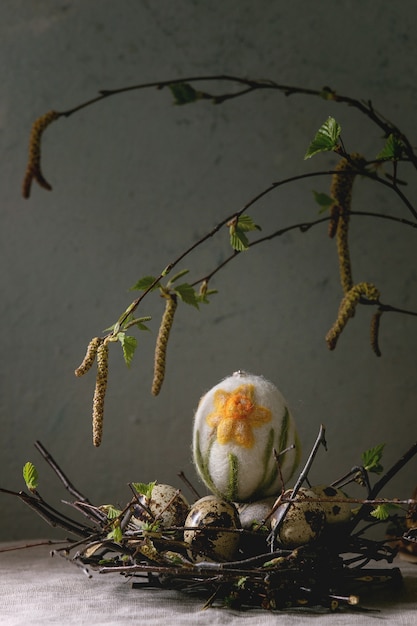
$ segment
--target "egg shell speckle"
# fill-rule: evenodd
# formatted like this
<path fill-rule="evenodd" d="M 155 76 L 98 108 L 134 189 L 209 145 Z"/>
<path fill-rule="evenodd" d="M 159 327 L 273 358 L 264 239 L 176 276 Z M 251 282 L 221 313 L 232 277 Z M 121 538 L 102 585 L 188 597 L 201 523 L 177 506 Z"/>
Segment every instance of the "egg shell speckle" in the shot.
<path fill-rule="evenodd" d="M 193 504 L 184 525 L 188 530 L 184 530 L 184 542 L 189 545 L 189 555 L 195 562 L 208 561 L 229 561 L 233 559 L 238 549 L 240 538 L 239 533 L 217 530 L 210 530 L 210 527 L 216 528 L 235 529 L 240 528 L 239 517 L 236 508 L 232 503 L 222 500 L 215 496 L 210 495 L 202 498 Z"/>
<path fill-rule="evenodd" d="M 147 498 L 142 495 L 138 497 L 140 503 L 149 509 L 151 515 L 147 514 L 146 511 L 138 506 L 136 508 L 137 514 L 137 518 L 143 522 L 150 522 L 155 519 L 159 521 L 162 527 L 179 526 L 183 525 L 189 511 L 190 507 L 186 499 L 180 491 L 171 485 L 157 483 L 152 489 L 151 497 Z"/>
<path fill-rule="evenodd" d="M 307 496 L 300 490 L 295 501 L 290 506 L 282 522 L 281 519 L 287 507 L 287 503 L 281 504 L 276 510 L 271 517 L 271 525 L 273 529 L 280 522 L 277 538 L 282 547 L 288 548 L 292 549 L 312 542 L 318 539 L 325 527 L 326 517 L 324 510 L 319 503 L 311 502 Z M 283 494 L 288 498 L 291 494 L 291 490 Z"/>
<path fill-rule="evenodd" d="M 324 511 L 326 516 L 326 523 L 329 524 L 346 523 L 352 518 L 352 503 L 342 501 L 349 497 L 340 489 L 331 486 L 323 485 L 316 485 L 302 490 L 309 497 L 318 499 L 323 497 L 323 501 L 320 504 Z M 327 500 L 333 500 L 333 502 Z"/>

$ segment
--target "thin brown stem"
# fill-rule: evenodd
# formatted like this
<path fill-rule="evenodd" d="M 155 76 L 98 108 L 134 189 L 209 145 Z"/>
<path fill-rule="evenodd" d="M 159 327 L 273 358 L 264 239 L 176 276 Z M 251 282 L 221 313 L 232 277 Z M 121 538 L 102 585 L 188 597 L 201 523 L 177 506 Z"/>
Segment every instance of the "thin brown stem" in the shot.
<path fill-rule="evenodd" d="M 46 449 L 41 442 L 37 440 L 34 445 L 48 464 L 53 470 L 61 481 L 67 490 L 80 501 L 83 502 L 89 503 L 89 500 L 77 489 L 74 486 L 56 462 L 50 453 Z"/>
<path fill-rule="evenodd" d="M 6 547 L 0 547 L 0 553 L 15 551 L 36 547 L 44 546 L 48 545 L 48 546 L 65 543 L 69 541 L 67 540 L 44 540 L 36 541 L 19 545 L 14 545 Z"/>
<path fill-rule="evenodd" d="M 394 133 L 403 144 L 406 155 L 415 168 L 417 168 L 417 157 L 410 142 L 405 134 L 394 124 L 382 115 L 376 112 L 371 102 L 356 99 L 348 96 L 340 95 L 328 87 L 321 89 L 309 89 L 301 87 L 281 84 L 271 80 L 254 80 L 226 74 L 219 75 L 195 76 L 145 83 L 109 90 L 101 90 L 99 95 L 59 114 L 68 117 L 80 110 L 92 105 L 109 97 L 132 91 L 154 88 L 161 89 L 170 85 L 199 82 L 203 83 L 218 82 L 223 82 L 246 86 L 246 88 L 237 92 L 214 95 L 210 94 L 203 94 L 203 99 L 210 99 L 216 104 L 220 104 L 230 99 L 243 96 L 258 90 L 271 90 L 278 91 L 287 96 L 294 95 L 305 95 L 319 97 L 354 108 L 367 117 L 384 132 L 385 136 Z"/>
<path fill-rule="evenodd" d="M 291 492 L 290 497 L 284 506 L 282 515 L 270 534 L 267 539 L 271 546 L 271 551 L 274 551 L 275 547 L 275 541 L 279 532 L 279 530 L 287 514 L 292 503 L 295 499 L 303 483 L 308 479 L 308 475 L 319 448 L 322 446 L 327 450 L 327 445 L 325 437 L 325 428 L 323 424 L 320 427 L 318 435 L 304 467 L 299 476 Z"/>

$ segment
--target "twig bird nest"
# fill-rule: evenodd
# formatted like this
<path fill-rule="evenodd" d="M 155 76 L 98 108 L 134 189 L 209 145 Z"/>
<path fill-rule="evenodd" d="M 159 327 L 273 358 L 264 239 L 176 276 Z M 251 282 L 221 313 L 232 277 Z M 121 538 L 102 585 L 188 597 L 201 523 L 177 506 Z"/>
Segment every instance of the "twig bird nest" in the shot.
<path fill-rule="evenodd" d="M 310 485 L 308 475 L 319 448 L 326 445 L 325 430 L 322 425 L 305 464 L 292 488 L 285 490 L 284 485 L 295 474 L 300 458 L 300 445 L 294 422 L 283 397 L 273 384 L 260 377 L 237 372 L 209 391 L 201 400 L 194 420 L 193 449 L 196 468 L 211 494 L 201 498 L 183 473 L 179 474 L 195 500 L 190 504 L 179 488 L 159 483 L 129 483 L 132 497 L 122 510 L 110 504 L 95 506 L 75 488 L 42 444 L 36 442 L 36 447 L 75 499 L 69 505 L 83 515 L 83 523 L 64 515 L 45 501 L 37 490 L 37 471 L 31 462 L 25 465 L 24 474 L 30 493 L 14 493 L 54 526 L 60 526 L 76 537 L 52 552 L 65 556 L 91 576 L 94 571 L 101 574 L 116 573 L 131 577 L 134 588 L 147 587 L 176 589 L 205 597 L 207 606 L 219 603 L 236 608 L 256 607 L 272 610 L 317 607 L 333 610 L 357 607 L 362 589 L 400 581 L 402 575 L 397 567 L 371 569 L 369 563 L 384 560 L 391 565 L 400 545 L 414 551 L 417 521 L 415 500 L 388 500 L 377 497 L 383 487 L 417 452 L 417 442 L 372 487 L 368 472 L 382 473 L 381 457 L 383 446 L 377 446 L 362 455 L 363 466 L 356 466 L 343 477 L 326 485 Z M 368 537 L 369 530 L 383 523 L 390 524 L 389 539 L 377 540 Z M 366 498 L 351 499 L 344 490 L 352 482 L 361 484 L 367 491 Z"/>

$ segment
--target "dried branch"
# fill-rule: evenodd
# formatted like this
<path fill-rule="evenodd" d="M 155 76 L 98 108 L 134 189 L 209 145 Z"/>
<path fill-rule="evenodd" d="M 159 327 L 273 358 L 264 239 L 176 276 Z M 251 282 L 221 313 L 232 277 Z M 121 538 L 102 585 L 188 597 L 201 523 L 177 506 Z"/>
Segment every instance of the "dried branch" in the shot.
<path fill-rule="evenodd" d="M 34 443 L 35 447 L 40 453 L 49 466 L 51 467 L 63 484 L 66 489 L 75 497 L 82 502 L 89 503 L 89 500 L 77 489 L 74 486 L 56 462 L 50 453 L 46 449 L 41 442 L 38 440 Z"/>

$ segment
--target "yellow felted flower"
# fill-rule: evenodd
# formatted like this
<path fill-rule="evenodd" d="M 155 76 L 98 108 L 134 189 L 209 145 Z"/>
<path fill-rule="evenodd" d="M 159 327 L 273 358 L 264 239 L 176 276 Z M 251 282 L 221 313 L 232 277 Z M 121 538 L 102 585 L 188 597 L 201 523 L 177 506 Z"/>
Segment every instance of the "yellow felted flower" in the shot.
<path fill-rule="evenodd" d="M 213 401 L 216 409 L 206 417 L 208 425 L 213 428 L 217 428 L 217 441 L 221 444 L 225 444 L 232 441 L 246 448 L 251 448 L 254 443 L 254 435 L 252 429 L 268 422 L 271 421 L 271 411 L 264 407 L 257 405 L 254 396 L 254 385 L 242 385 L 231 392 L 220 389 L 215 392 Z"/>

